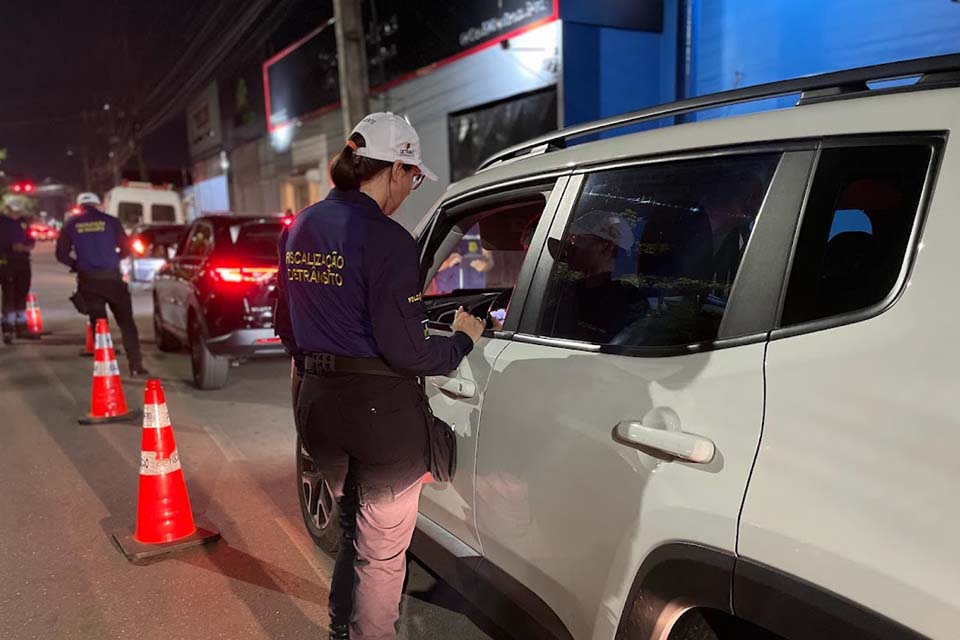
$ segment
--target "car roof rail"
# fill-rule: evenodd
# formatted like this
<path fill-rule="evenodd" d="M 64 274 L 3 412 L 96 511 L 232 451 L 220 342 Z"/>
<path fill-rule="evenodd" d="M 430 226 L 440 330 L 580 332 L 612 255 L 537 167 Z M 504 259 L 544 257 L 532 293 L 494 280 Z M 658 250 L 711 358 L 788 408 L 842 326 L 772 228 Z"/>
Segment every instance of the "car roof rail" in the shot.
<path fill-rule="evenodd" d="M 784 80 L 695 97 L 671 103 L 667 103 L 565 128 L 505 149 L 491 156 L 479 166 L 478 172 L 501 162 L 524 156 L 536 155 L 564 148 L 568 140 L 654 120 L 683 115 L 720 107 L 800 94 L 797 106 L 863 96 L 960 86 L 960 53 L 907 60 Z M 903 79 L 919 76 L 918 82 L 910 85 L 871 89 L 869 83 Z"/>

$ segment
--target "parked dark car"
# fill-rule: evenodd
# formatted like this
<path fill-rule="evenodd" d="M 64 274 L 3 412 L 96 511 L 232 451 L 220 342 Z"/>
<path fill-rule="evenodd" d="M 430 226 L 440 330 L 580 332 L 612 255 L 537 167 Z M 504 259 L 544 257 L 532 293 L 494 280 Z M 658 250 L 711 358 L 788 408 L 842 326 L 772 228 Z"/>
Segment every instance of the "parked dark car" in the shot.
<path fill-rule="evenodd" d="M 161 268 L 156 277 L 154 289 L 154 324 L 157 347 L 164 351 L 173 351 L 184 345 L 189 345 L 194 382 L 199 389 L 216 389 L 225 386 L 230 364 L 255 357 L 283 355 L 283 349 L 273 330 L 273 294 L 278 263 L 277 242 L 284 223 L 281 218 L 226 215 L 209 215 L 193 221 L 183 238 L 174 257 Z"/>
<path fill-rule="evenodd" d="M 147 287 L 151 286 L 157 273 L 164 264 L 176 254 L 179 243 L 187 227 L 182 224 L 162 224 L 158 225 L 137 225 L 130 234 L 131 255 L 121 261 L 121 270 L 126 281 L 133 287 Z"/>

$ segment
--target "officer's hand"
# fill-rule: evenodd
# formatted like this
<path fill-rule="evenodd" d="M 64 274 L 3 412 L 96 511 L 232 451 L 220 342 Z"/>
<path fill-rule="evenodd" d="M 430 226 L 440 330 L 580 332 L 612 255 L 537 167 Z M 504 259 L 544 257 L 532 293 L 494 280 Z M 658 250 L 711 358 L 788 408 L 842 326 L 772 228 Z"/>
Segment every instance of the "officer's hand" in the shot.
<path fill-rule="evenodd" d="M 466 312 L 461 305 L 457 311 L 451 328 L 455 332 L 459 331 L 466 334 L 476 343 L 481 336 L 485 328 L 484 321 Z"/>

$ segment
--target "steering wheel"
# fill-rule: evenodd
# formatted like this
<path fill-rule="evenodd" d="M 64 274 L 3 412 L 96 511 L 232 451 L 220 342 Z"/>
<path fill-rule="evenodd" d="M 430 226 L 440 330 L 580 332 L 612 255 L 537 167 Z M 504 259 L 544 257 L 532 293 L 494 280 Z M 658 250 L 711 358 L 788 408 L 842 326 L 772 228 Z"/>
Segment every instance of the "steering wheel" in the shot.
<path fill-rule="evenodd" d="M 485 319 L 485 326 L 486 330 L 493 330 L 495 326 L 490 315 L 490 311 L 494 308 L 494 305 L 506 295 L 509 297 L 509 291 L 495 293 L 498 295 L 492 295 L 493 292 L 479 296 L 480 299 L 470 303 L 457 303 L 456 307 L 463 306 L 468 313 L 477 317 Z M 458 308 L 451 308 L 441 313 L 437 318 L 435 322 L 441 324 L 452 325 L 457 309 Z"/>

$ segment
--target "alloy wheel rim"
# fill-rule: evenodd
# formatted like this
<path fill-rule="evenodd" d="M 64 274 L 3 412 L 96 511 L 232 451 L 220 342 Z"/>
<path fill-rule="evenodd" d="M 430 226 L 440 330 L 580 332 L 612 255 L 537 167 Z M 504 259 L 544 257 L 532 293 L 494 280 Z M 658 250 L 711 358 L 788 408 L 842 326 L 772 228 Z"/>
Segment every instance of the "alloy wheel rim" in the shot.
<path fill-rule="evenodd" d="M 322 531 L 328 528 L 333 520 L 334 502 L 333 497 L 326 482 L 313 461 L 301 445 L 300 453 L 301 463 L 301 491 L 304 505 L 310 520 L 317 529 Z"/>

